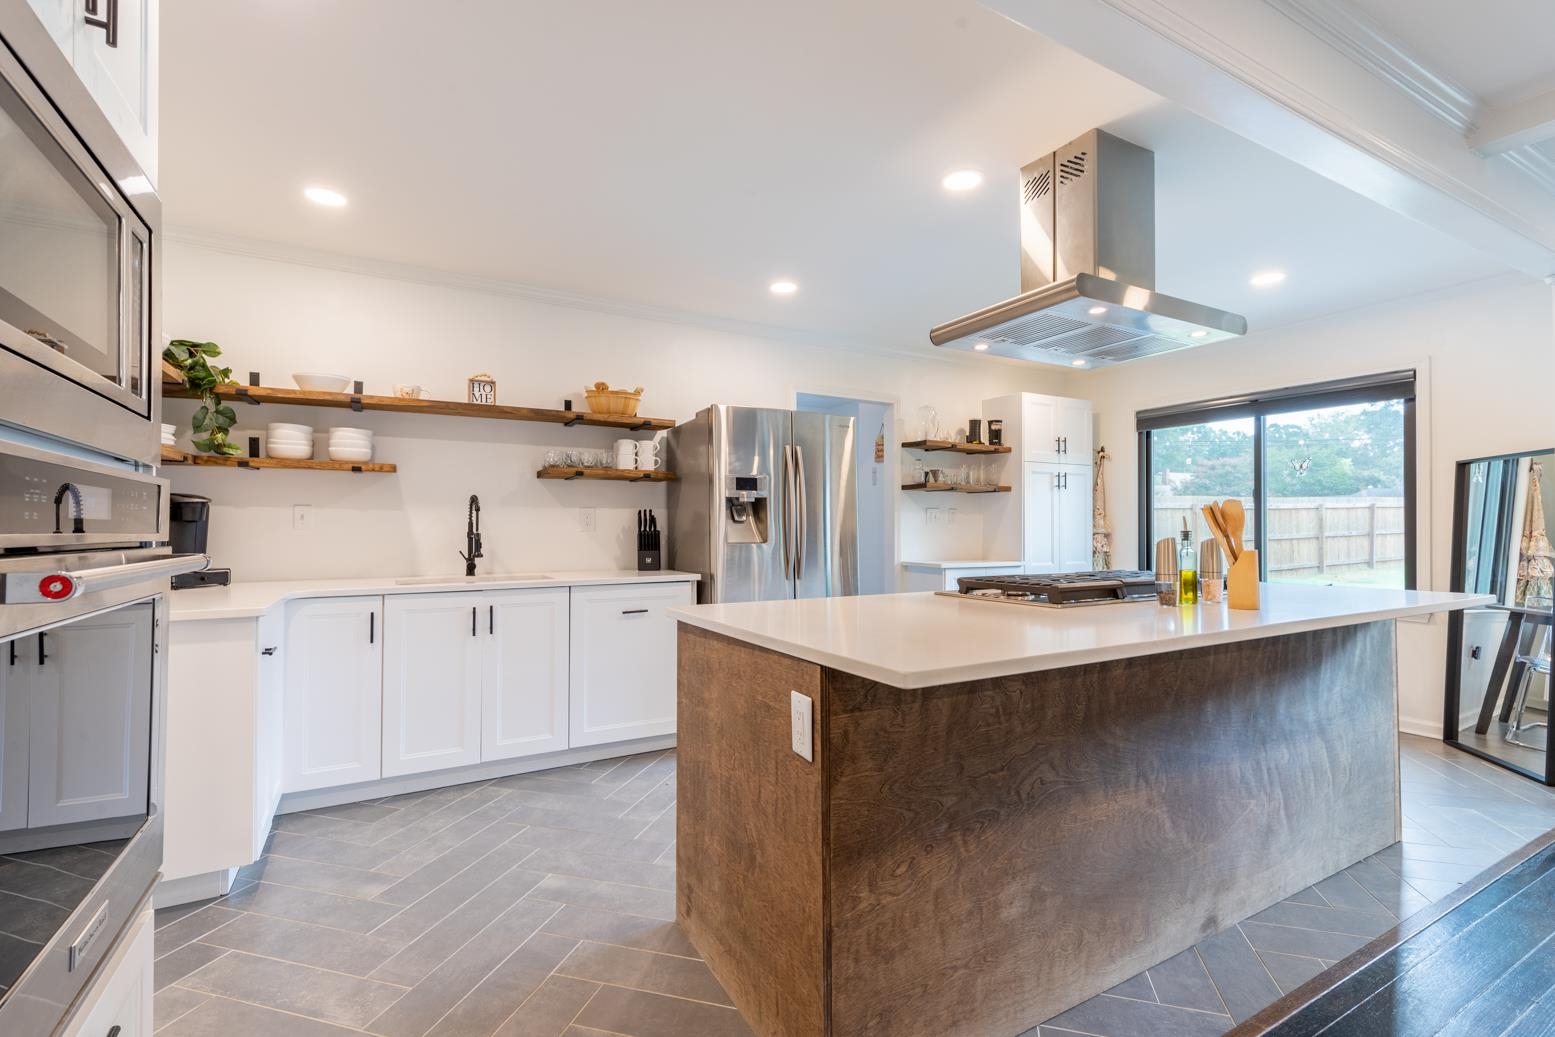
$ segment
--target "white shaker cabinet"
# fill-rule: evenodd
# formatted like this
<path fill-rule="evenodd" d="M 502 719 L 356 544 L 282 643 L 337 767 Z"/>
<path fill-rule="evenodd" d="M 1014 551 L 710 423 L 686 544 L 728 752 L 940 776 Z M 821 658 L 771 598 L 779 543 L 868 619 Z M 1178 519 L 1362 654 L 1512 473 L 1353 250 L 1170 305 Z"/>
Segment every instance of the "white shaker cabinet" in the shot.
<path fill-rule="evenodd" d="M 153 606 L 145 603 L 81 620 L 29 640 L 35 653 L 29 662 L 31 751 L 28 772 L 28 826 L 33 827 L 124 817 L 146 812 L 148 791 L 144 778 L 150 751 L 150 712 L 147 701 L 151 688 Z"/>
<path fill-rule="evenodd" d="M 1087 465 L 1092 463 L 1092 409 L 1090 401 L 1034 394 L 1021 394 L 1021 440 L 1022 460 Z"/>
<path fill-rule="evenodd" d="M 578 747 L 674 733 L 677 707 L 676 622 L 665 613 L 668 608 L 694 603 L 694 589 L 688 584 L 578 586 L 572 590 L 571 645 L 570 745 Z"/>
<path fill-rule="evenodd" d="M 1022 486 L 1023 544 L 1027 573 L 1054 573 L 1084 571 L 1092 568 L 1092 467 L 1028 462 L 1025 466 Z"/>
<path fill-rule="evenodd" d="M 481 662 L 487 622 L 487 599 L 480 591 L 391 596 L 385 604 L 382 748 L 384 777 L 426 772 L 477 763 L 481 757 Z"/>
<path fill-rule="evenodd" d="M 484 593 L 486 633 L 483 650 L 481 689 L 481 760 L 488 761 L 513 758 L 565 749 L 569 744 L 568 730 L 570 593 L 566 587 Z"/>
<path fill-rule="evenodd" d="M 289 605 L 286 624 L 285 663 L 283 792 L 296 792 L 342 785 L 381 778 L 383 598 L 376 596 L 309 599 Z"/>

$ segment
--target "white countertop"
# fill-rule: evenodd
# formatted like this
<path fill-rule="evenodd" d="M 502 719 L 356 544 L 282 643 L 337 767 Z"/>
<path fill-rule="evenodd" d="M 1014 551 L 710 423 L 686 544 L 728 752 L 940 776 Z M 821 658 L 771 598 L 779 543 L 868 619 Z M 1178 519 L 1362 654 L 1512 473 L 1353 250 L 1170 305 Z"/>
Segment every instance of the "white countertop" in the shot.
<path fill-rule="evenodd" d="M 1021 560 L 922 560 L 920 561 L 904 561 L 900 564 L 905 568 L 926 570 L 969 569 L 1006 568 L 1010 567 L 1019 568 L 1025 566 Z"/>
<path fill-rule="evenodd" d="M 1491 603 L 1490 596 L 1440 592 L 1263 584 L 1260 611 L 1231 611 L 1224 605 L 1163 608 L 1152 601 L 1054 609 L 919 593 L 688 606 L 671 609 L 669 614 L 682 622 L 824 666 L 903 688 L 916 688 L 1038 671 L 1388 619 L 1425 615 Z"/>
<path fill-rule="evenodd" d="M 354 578 L 281 581 L 242 582 L 223 587 L 185 589 L 170 592 L 169 616 L 172 622 L 199 620 L 255 618 L 262 615 L 281 602 L 298 598 L 561 587 L 640 583 L 677 583 L 699 580 L 698 574 L 666 570 L 651 573 L 633 570 L 596 570 L 592 571 L 561 571 L 543 574 L 482 575 L 472 579 L 454 575 L 443 579 L 410 577 Z"/>

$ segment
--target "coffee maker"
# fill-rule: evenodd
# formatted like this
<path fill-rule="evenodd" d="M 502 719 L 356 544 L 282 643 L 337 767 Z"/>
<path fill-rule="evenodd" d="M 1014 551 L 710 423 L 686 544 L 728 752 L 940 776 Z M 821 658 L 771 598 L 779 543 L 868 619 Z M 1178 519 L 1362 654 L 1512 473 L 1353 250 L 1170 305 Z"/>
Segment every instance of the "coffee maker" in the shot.
<path fill-rule="evenodd" d="M 199 495 L 172 493 L 169 497 L 171 546 L 174 553 L 208 554 L 207 546 L 211 500 Z M 230 585 L 232 574 L 230 568 L 209 568 L 200 571 L 181 574 L 172 578 L 172 588 L 176 590 L 202 587 Z"/>

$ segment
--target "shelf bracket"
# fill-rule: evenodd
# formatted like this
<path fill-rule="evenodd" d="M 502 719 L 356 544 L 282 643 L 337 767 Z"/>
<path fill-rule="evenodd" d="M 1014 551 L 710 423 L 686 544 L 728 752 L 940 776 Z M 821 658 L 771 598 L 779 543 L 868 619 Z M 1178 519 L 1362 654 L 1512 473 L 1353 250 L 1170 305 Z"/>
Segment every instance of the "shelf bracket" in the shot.
<path fill-rule="evenodd" d="M 580 478 L 584 478 L 585 474 L 583 470 L 576 470 L 570 475 L 565 477 L 565 481 L 572 481 Z"/>
<path fill-rule="evenodd" d="M 654 427 L 651 421 L 645 421 L 638 425 L 631 427 L 629 431 L 651 431 Z"/>
<path fill-rule="evenodd" d="M 360 413 L 363 409 L 361 397 L 363 392 L 363 382 L 357 379 L 353 384 L 353 389 L 350 404 L 350 409 L 354 412 Z M 361 469 L 353 469 L 358 471 Z"/>
<path fill-rule="evenodd" d="M 569 420 L 563 423 L 564 427 L 572 427 L 580 423 L 584 420 L 584 416 L 582 413 L 578 413 Z"/>
<path fill-rule="evenodd" d="M 632 481 L 652 481 L 653 477 L 651 473 L 646 473 L 636 477 Z"/>
<path fill-rule="evenodd" d="M 350 470 L 351 472 L 356 473 L 363 473 L 363 468 L 358 465 L 353 465 Z"/>
<path fill-rule="evenodd" d="M 249 381 L 248 386 L 238 386 L 236 394 L 239 399 L 251 405 L 259 406 L 259 401 L 253 398 L 248 391 L 248 387 L 258 387 L 260 384 L 260 373 L 251 371 L 249 374 Z"/>
<path fill-rule="evenodd" d="M 237 467 L 254 471 L 259 470 L 253 466 L 247 458 L 240 458 L 237 462 Z"/>

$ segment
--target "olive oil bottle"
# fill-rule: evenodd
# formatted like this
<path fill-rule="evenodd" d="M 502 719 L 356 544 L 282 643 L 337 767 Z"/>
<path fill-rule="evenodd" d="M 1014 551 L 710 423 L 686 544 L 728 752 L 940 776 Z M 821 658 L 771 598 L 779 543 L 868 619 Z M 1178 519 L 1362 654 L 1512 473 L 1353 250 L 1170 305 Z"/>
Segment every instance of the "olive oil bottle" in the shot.
<path fill-rule="evenodd" d="M 1178 605 L 1197 605 L 1198 597 L 1197 551 L 1192 539 L 1192 534 L 1185 519 L 1180 536 L 1179 559 L 1178 565 L 1179 573 L 1179 582 Z"/>

